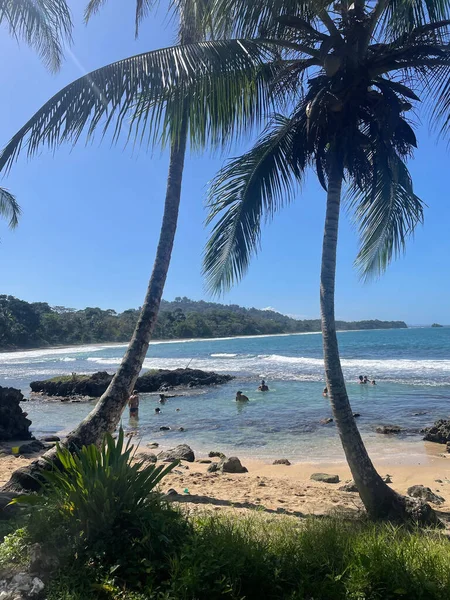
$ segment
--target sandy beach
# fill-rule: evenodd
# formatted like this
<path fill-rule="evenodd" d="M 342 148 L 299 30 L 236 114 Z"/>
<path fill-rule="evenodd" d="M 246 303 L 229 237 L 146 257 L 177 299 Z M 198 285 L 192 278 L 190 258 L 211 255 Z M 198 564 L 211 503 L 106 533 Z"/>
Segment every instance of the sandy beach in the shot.
<path fill-rule="evenodd" d="M 365 514 L 358 493 L 341 491 L 340 487 L 352 478 L 346 463 L 297 463 L 290 466 L 270 464 L 262 461 L 248 460 L 240 456 L 242 464 L 248 468 L 248 474 L 207 473 L 208 464 L 198 462 L 190 463 L 184 461 L 161 483 L 161 491 L 166 492 L 173 487 L 180 495 L 173 499 L 189 512 L 210 511 L 233 511 L 244 512 L 252 510 L 264 511 L 270 514 L 285 514 L 299 517 L 309 515 L 324 515 L 336 513 L 357 517 Z M 410 463 L 402 462 L 375 461 L 375 465 L 382 476 L 389 475 L 392 481 L 391 487 L 402 494 L 412 485 L 420 484 L 426 486 L 446 500 L 442 505 L 432 505 L 450 528 L 450 455 L 443 454 L 444 445 L 427 444 L 428 453 L 425 460 Z M 0 485 L 4 484 L 14 470 L 29 463 L 31 458 L 1 455 L 0 460 Z M 339 475 L 340 483 L 330 484 L 312 481 L 310 475 L 318 472 Z M 140 448 L 140 453 L 148 451 Z"/>

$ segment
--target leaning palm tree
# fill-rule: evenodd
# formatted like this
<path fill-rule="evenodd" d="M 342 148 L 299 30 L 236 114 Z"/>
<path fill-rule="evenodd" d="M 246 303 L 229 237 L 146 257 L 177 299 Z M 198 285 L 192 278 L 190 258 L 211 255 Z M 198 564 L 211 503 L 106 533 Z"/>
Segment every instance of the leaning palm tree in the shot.
<path fill-rule="evenodd" d="M 61 64 L 63 50 L 62 46 L 64 39 L 70 41 L 72 25 L 70 13 L 65 0 L 0 0 L 0 23 L 6 24 L 11 35 L 17 39 L 22 39 L 38 52 L 47 67 L 53 71 L 58 70 Z M 20 208 L 14 196 L 6 189 L 0 187 L 0 216 L 8 220 L 10 229 L 17 226 L 20 213 Z"/>
<path fill-rule="evenodd" d="M 233 160 L 218 177 L 211 190 L 212 219 L 218 218 L 204 264 L 214 290 L 222 290 L 243 275 L 260 240 L 259 224 L 291 198 L 307 167 L 314 168 L 327 194 L 327 213 L 324 238 L 321 296 L 325 363 L 330 397 L 346 456 L 363 500 L 371 516 L 383 516 L 404 511 L 404 501 L 383 483 L 372 465 L 353 420 L 340 365 L 334 318 L 334 283 L 338 222 L 343 181 L 349 190 L 349 203 L 359 224 L 362 241 L 358 262 L 364 275 L 382 270 L 403 247 L 407 238 L 422 217 L 422 206 L 412 187 L 405 160 L 415 145 L 414 133 L 406 114 L 417 105 L 419 92 L 431 101 L 448 98 L 449 63 L 447 45 L 449 17 L 447 1 L 380 0 L 356 4 L 285 0 L 211 0 L 211 22 L 217 35 L 231 38 L 181 46 L 120 61 L 92 73 L 67 86 L 38 111 L 11 140 L 0 158 L 0 169 L 10 167 L 25 143 L 30 156 L 43 145 L 53 149 L 63 141 L 77 142 L 85 126 L 90 136 L 103 118 L 117 137 L 137 98 L 145 97 L 147 102 L 132 121 L 132 135 L 153 137 L 159 126 L 177 139 L 186 117 L 193 143 L 221 142 L 259 122 L 269 105 L 290 116 L 273 115 L 272 123 L 256 146 L 242 159 Z M 105 418 L 101 426 L 109 429 L 115 420 Z M 131 382 L 138 362 L 130 369 Z"/>

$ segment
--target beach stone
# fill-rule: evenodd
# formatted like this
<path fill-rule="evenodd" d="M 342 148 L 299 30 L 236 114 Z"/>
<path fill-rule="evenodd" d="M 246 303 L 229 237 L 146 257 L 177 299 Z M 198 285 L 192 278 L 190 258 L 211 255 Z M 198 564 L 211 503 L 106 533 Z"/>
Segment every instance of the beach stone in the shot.
<path fill-rule="evenodd" d="M 31 422 L 21 408 L 20 403 L 24 401 L 24 397 L 20 390 L 11 387 L 9 388 L 0 386 L 0 441 L 17 440 L 28 440 L 32 438 L 29 428 Z"/>
<path fill-rule="evenodd" d="M 340 480 L 338 475 L 329 474 L 323 473 L 313 473 L 310 477 L 311 480 L 327 483 L 333 484 L 335 483 L 339 483 Z"/>
<path fill-rule="evenodd" d="M 212 472 L 216 472 L 218 471 L 219 463 L 215 462 L 214 462 L 210 464 L 207 469 L 207 472 L 212 473 Z"/>
<path fill-rule="evenodd" d="M 392 483 L 392 479 L 390 475 L 388 474 L 383 477 L 382 478 L 383 482 L 388 484 Z"/>
<path fill-rule="evenodd" d="M 223 452 L 212 451 L 210 452 L 209 452 L 208 456 L 211 458 L 217 457 L 218 458 L 226 458 L 225 454 L 221 453 Z"/>
<path fill-rule="evenodd" d="M 329 417 L 330 418 L 325 418 L 320 421 L 321 424 L 324 425 L 328 424 L 333 422 L 333 418 Z"/>
<path fill-rule="evenodd" d="M 186 444 L 181 444 L 172 449 L 162 452 L 158 456 L 158 460 L 166 461 L 184 460 L 188 462 L 195 462 L 195 456 L 193 450 Z"/>
<path fill-rule="evenodd" d="M 210 459 L 197 459 L 197 461 L 196 462 L 200 464 L 211 464 L 212 462 L 212 460 Z"/>
<path fill-rule="evenodd" d="M 424 440 L 438 443 L 445 444 L 450 441 L 450 420 L 441 419 L 435 422 L 433 426 L 429 428 L 424 430 L 425 433 Z"/>
<path fill-rule="evenodd" d="M 285 458 L 281 458 L 283 459 L 278 459 L 273 462 L 273 465 L 285 465 L 290 466 L 291 464 L 289 460 Z"/>
<path fill-rule="evenodd" d="M 45 445 L 41 442 L 37 440 L 34 440 L 26 444 L 22 444 L 19 448 L 19 454 L 24 455 L 28 455 L 33 454 L 42 450 L 45 449 Z"/>
<path fill-rule="evenodd" d="M 416 498 L 439 505 L 445 502 L 444 498 L 436 494 L 428 487 L 421 485 L 415 485 L 408 488 L 407 493 L 410 496 Z"/>
<path fill-rule="evenodd" d="M 171 488 L 166 492 L 165 497 L 177 496 L 179 495 L 177 491 L 173 488 Z"/>
<path fill-rule="evenodd" d="M 146 453 L 142 452 L 138 454 L 137 453 L 136 458 L 138 461 L 143 463 L 143 465 L 153 464 L 157 462 L 157 457 L 155 454 L 151 453 Z"/>
<path fill-rule="evenodd" d="M 338 491 L 349 492 L 358 492 L 358 489 L 354 481 L 352 480 L 337 488 L 340 490 Z"/>
<path fill-rule="evenodd" d="M 242 465 L 240 459 L 236 457 L 230 457 L 222 460 L 219 466 L 222 472 L 231 473 L 243 473 L 248 472 L 248 469 Z"/>
<path fill-rule="evenodd" d="M 399 426 L 395 425 L 383 425 L 381 426 L 377 426 L 376 428 L 376 432 L 380 434 L 387 434 L 385 435 L 392 434 L 397 434 L 401 432 L 401 428 Z"/>
<path fill-rule="evenodd" d="M 151 443 L 149 443 L 148 442 L 147 447 L 151 449 L 155 449 L 159 447 L 159 444 L 155 442 Z"/>

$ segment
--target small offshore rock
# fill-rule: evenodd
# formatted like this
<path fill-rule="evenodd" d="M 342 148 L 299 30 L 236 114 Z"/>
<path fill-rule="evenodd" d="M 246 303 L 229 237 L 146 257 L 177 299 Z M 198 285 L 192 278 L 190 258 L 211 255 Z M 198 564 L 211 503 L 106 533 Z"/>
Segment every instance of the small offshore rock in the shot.
<path fill-rule="evenodd" d="M 53 435 L 49 435 L 47 436 L 46 436 L 39 438 L 40 441 L 45 442 L 60 442 L 61 440 L 59 436 Z"/>
<path fill-rule="evenodd" d="M 445 502 L 444 498 L 436 494 L 428 487 L 421 485 L 415 485 L 408 488 L 407 493 L 409 496 L 437 504 L 441 504 Z"/>
<path fill-rule="evenodd" d="M 162 452 L 158 455 L 158 459 L 163 461 L 167 461 L 184 460 L 188 462 L 195 462 L 195 456 L 193 450 L 186 444 L 181 444 L 172 449 Z"/>
<path fill-rule="evenodd" d="M 333 484 L 335 483 L 339 483 L 340 480 L 338 475 L 322 473 L 313 473 L 310 477 L 311 480 L 316 481 Z"/>
<path fill-rule="evenodd" d="M 290 466 L 291 464 L 289 460 L 285 458 L 281 458 L 283 459 L 278 459 L 273 462 L 273 465 L 285 465 Z"/>
<path fill-rule="evenodd" d="M 236 457 L 230 457 L 227 459 L 223 459 L 219 465 L 222 472 L 231 473 L 243 473 L 248 472 L 248 469 L 242 465 L 240 459 Z"/>
<path fill-rule="evenodd" d="M 28 443 L 24 444 L 22 444 L 19 448 L 19 454 L 24 455 L 28 455 L 33 454 L 42 450 L 45 449 L 45 445 L 41 442 L 37 440 L 34 440 Z"/>
<path fill-rule="evenodd" d="M 348 492 L 358 492 L 358 489 L 354 481 L 352 480 L 342 485 L 344 486 L 338 487 L 339 491 Z"/>
<path fill-rule="evenodd" d="M 221 452 L 214 451 L 210 451 L 208 455 L 211 458 L 217 457 L 218 458 L 226 458 L 225 454 L 224 454 Z"/>
<path fill-rule="evenodd" d="M 360 413 L 356 413 L 358 412 L 354 413 L 353 412 L 353 417 L 356 418 L 360 417 L 361 416 Z"/>
<path fill-rule="evenodd" d="M 162 426 L 158 429 L 160 429 L 160 431 L 170 431 L 171 428 L 167 426 Z"/>
<path fill-rule="evenodd" d="M 381 426 L 376 426 L 376 431 L 377 433 L 389 435 L 390 434 L 397 434 L 401 432 L 401 427 L 400 427 L 396 425 L 385 425 Z"/>
<path fill-rule="evenodd" d="M 333 422 L 333 418 L 329 417 L 330 418 L 325 418 L 320 421 L 321 424 L 324 425 L 328 424 Z"/>

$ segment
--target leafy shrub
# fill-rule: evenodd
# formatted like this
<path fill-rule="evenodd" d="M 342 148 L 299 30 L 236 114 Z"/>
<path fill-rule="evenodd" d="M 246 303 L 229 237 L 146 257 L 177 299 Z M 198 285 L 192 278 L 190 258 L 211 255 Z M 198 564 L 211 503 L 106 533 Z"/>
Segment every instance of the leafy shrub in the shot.
<path fill-rule="evenodd" d="M 29 557 L 28 549 L 30 540 L 27 530 L 25 528 L 21 528 L 5 536 L 0 546 L 0 567 L 5 568 L 16 567 L 27 564 Z"/>
<path fill-rule="evenodd" d="M 58 466 L 44 473 L 45 482 L 42 494 L 19 497 L 16 501 L 31 505 L 33 510 L 28 527 L 32 539 L 50 547 L 60 555 L 65 552 L 71 556 L 75 551 L 81 561 L 91 561 L 118 576 L 126 572 L 129 578 L 145 575 L 151 579 L 165 563 L 165 558 L 187 529 L 187 524 L 176 511 L 168 507 L 155 487 L 178 463 L 165 466 L 144 466 L 142 462 L 133 462 L 133 446 L 128 442 L 125 446 L 123 429 L 119 431 L 117 442 L 108 434 L 100 449 L 93 445 L 85 447 L 73 454 L 68 449 L 58 446 L 57 451 Z"/>

